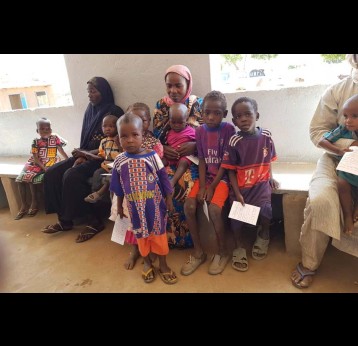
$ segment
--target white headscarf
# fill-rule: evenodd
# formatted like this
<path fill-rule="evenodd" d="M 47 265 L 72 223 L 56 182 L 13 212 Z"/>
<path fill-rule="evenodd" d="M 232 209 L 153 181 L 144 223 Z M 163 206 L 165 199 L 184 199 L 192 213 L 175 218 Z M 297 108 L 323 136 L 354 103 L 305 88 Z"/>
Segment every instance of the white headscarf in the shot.
<path fill-rule="evenodd" d="M 354 82 L 354 83 L 358 84 L 358 54 L 347 54 L 346 56 L 346 60 L 350 63 L 352 67 L 351 76 Z"/>

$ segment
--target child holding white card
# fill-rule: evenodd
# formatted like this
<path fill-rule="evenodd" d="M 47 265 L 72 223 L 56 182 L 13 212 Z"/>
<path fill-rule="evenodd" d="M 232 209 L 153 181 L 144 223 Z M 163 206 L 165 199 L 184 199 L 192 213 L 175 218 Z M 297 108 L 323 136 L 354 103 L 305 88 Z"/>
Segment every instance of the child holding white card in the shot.
<path fill-rule="evenodd" d="M 230 138 L 228 147 L 228 151 L 224 157 L 221 167 L 229 170 L 229 177 L 232 188 L 230 195 L 231 202 L 237 201 L 244 205 L 245 203 L 260 207 L 260 212 L 259 217 L 261 225 L 257 234 L 256 240 L 252 249 L 252 257 L 257 260 L 262 260 L 267 256 L 269 241 L 269 228 L 272 215 L 271 198 L 272 188 L 277 188 L 278 184 L 272 177 L 271 166 L 271 162 L 277 159 L 274 144 L 272 140 L 270 131 L 256 126 L 256 122 L 259 118 L 257 102 L 253 99 L 246 97 L 241 97 L 234 102 L 231 109 L 234 124 L 239 128 L 239 132 Z M 240 246 L 240 235 L 243 222 L 234 219 L 230 219 L 235 238 L 236 247 L 233 252 L 232 267 L 239 271 L 248 271 L 248 264 L 246 250 Z"/>
<path fill-rule="evenodd" d="M 345 102 L 343 106 L 344 125 L 340 125 L 335 129 L 324 134 L 322 138 L 319 142 L 319 146 L 339 156 L 339 160 L 346 152 L 353 151 L 350 149 L 341 149 L 333 144 L 340 138 L 354 139 L 358 140 L 358 95 L 354 95 Z M 358 201 L 352 202 L 352 185 L 356 189 L 358 186 L 358 175 L 353 174 L 337 170 L 338 178 L 338 188 L 339 196 L 344 218 L 344 233 L 348 234 L 352 234 L 354 227 L 354 222 L 358 221 Z"/>

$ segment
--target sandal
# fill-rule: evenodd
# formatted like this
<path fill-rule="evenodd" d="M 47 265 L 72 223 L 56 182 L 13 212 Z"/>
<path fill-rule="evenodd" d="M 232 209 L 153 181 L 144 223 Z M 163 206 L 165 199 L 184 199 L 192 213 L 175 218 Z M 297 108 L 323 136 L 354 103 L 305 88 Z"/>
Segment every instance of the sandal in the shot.
<path fill-rule="evenodd" d="M 15 217 L 14 220 L 20 220 L 23 216 L 27 214 L 29 212 L 26 210 L 22 210 L 24 211 L 19 211 Z"/>
<path fill-rule="evenodd" d="M 158 269 L 159 275 L 163 282 L 167 284 L 173 284 L 177 283 L 178 279 L 175 273 L 171 270 L 168 272 L 164 273 L 159 270 L 161 269 Z"/>
<path fill-rule="evenodd" d="M 312 284 L 313 278 L 313 277 L 316 273 L 316 271 L 306 270 L 308 269 L 303 270 L 303 268 L 302 263 L 298 263 L 296 267 L 296 268 L 291 275 L 291 281 L 294 286 L 301 289 L 306 288 L 307 288 Z M 307 277 L 308 277 L 305 284 L 303 280 Z M 298 280 L 297 278 L 298 275 Z"/>
<path fill-rule="evenodd" d="M 238 248 L 233 251 L 232 263 L 232 267 L 236 270 L 244 272 L 248 270 L 248 262 L 246 253 L 246 249 L 242 248 Z M 241 264 L 242 265 L 241 267 L 237 266 L 237 264 Z"/>
<path fill-rule="evenodd" d="M 257 235 L 255 242 L 252 249 L 252 257 L 257 260 L 261 260 L 265 258 L 267 256 L 269 243 L 271 241 L 268 239 L 264 239 Z"/>
<path fill-rule="evenodd" d="M 94 192 L 92 193 L 83 199 L 87 202 L 90 203 L 95 203 L 102 199 L 103 196 L 101 195 L 97 192 Z"/>
<path fill-rule="evenodd" d="M 84 231 L 81 232 L 76 239 L 76 243 L 79 243 L 84 242 L 91 239 L 92 238 L 97 234 L 101 232 L 105 227 L 104 225 L 101 225 L 96 228 L 95 228 L 91 226 L 86 226 Z"/>
<path fill-rule="evenodd" d="M 216 254 L 212 256 L 212 261 L 209 267 L 208 273 L 212 275 L 216 275 L 222 273 L 224 270 L 226 266 L 229 259 L 229 256 L 221 256 L 218 254 Z"/>
<path fill-rule="evenodd" d="M 154 281 L 156 277 L 154 269 L 152 265 L 146 272 L 142 271 L 142 277 L 145 283 L 150 283 Z"/>
<path fill-rule="evenodd" d="M 27 216 L 28 216 L 32 217 L 36 215 L 39 210 L 39 209 L 36 208 L 32 209 L 30 208 L 28 211 Z"/>
<path fill-rule="evenodd" d="M 42 231 L 44 233 L 51 234 L 63 231 L 67 231 L 72 230 L 72 226 L 62 226 L 58 221 L 57 223 L 53 225 L 49 225 L 45 227 Z"/>

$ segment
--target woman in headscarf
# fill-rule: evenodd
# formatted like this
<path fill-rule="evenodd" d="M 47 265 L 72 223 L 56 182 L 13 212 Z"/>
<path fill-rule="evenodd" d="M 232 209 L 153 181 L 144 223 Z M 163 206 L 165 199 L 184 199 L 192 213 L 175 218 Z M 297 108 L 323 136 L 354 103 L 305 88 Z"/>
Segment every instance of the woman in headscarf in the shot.
<path fill-rule="evenodd" d="M 159 138 L 164 148 L 164 156 L 169 160 L 174 160 L 181 156 L 185 156 L 194 154 L 196 150 L 196 142 L 189 142 L 182 145 L 178 151 L 167 145 L 167 134 L 170 129 L 168 113 L 171 105 L 175 103 L 182 103 L 186 105 L 189 111 L 189 115 L 187 121 L 188 125 L 195 128 L 202 124 L 201 111 L 202 98 L 191 95 L 193 83 L 190 71 L 185 65 L 173 65 L 167 69 L 164 78 L 166 86 L 167 95 L 158 101 L 154 110 L 153 127 L 153 132 L 156 138 Z M 168 221 L 168 239 L 170 247 L 174 247 L 185 248 L 193 246 L 188 227 L 185 218 L 183 207 L 184 201 L 190 190 L 193 185 L 193 180 L 198 177 L 198 165 L 192 164 L 180 179 L 174 188 L 173 200 L 175 212 L 170 215 Z M 167 172 L 170 179 L 173 177 L 176 169 L 175 165 L 167 166 Z"/>
<path fill-rule="evenodd" d="M 58 213 L 58 221 L 56 224 L 47 226 L 43 231 L 45 233 L 55 233 L 61 231 L 67 231 L 73 229 L 73 221 L 76 217 L 80 217 L 88 215 L 92 216 L 90 223 L 78 237 L 76 241 L 81 242 L 89 239 L 104 229 L 101 210 L 104 206 L 100 203 L 92 204 L 84 202 L 84 198 L 91 192 L 91 187 L 87 181 L 101 165 L 101 160 L 87 160 L 85 156 L 81 154 L 81 150 L 90 151 L 98 149 L 100 142 L 104 135 L 102 131 L 102 121 L 107 113 L 120 117 L 124 113 L 122 109 L 114 104 L 114 99 L 112 90 L 107 80 L 102 77 L 93 77 L 87 83 L 87 90 L 90 103 L 85 111 L 81 133 L 80 150 L 75 149 L 72 153 L 73 156 L 56 164 L 47 170 L 44 177 L 45 207 L 46 213 Z"/>

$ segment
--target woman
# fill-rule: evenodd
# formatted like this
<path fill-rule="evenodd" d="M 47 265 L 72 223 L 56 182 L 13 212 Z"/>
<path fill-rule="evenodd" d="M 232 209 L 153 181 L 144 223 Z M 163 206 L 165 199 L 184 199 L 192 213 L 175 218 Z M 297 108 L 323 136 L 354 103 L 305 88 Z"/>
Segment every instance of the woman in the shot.
<path fill-rule="evenodd" d="M 154 112 L 153 125 L 153 132 L 156 138 L 159 138 L 164 148 L 164 157 L 169 160 L 173 160 L 177 159 L 178 155 L 185 156 L 194 154 L 196 147 L 196 142 L 190 142 L 183 144 L 178 151 L 167 145 L 167 134 L 170 129 L 168 113 L 171 105 L 175 103 L 183 103 L 188 107 L 189 111 L 188 124 L 194 128 L 202 124 L 201 111 L 202 98 L 192 95 L 192 77 L 189 69 L 183 65 L 173 65 L 166 70 L 165 77 L 166 88 L 168 96 L 164 97 L 157 102 Z M 188 227 L 185 218 L 183 207 L 184 201 L 193 184 L 193 180 L 198 177 L 198 167 L 192 164 L 174 187 L 173 201 L 175 212 L 171 214 L 168 220 L 168 239 L 170 247 L 174 247 L 185 248 L 193 246 Z M 176 169 L 175 165 L 167 166 L 167 172 L 170 179 L 173 177 Z"/>
<path fill-rule="evenodd" d="M 84 216 L 88 214 L 92 216 L 91 222 L 77 238 L 75 242 L 82 242 L 90 239 L 95 235 L 104 229 L 104 226 L 101 214 L 103 207 L 100 203 L 93 204 L 84 202 L 84 198 L 91 192 L 91 187 L 87 181 L 101 165 L 101 160 L 87 160 L 77 148 L 72 153 L 72 157 L 56 164 L 47 170 L 44 177 L 45 205 L 46 214 L 55 212 L 59 215 L 57 224 L 47 226 L 43 231 L 45 233 L 55 233 L 61 231 L 67 231 L 73 229 L 73 222 L 74 218 Z M 85 112 L 83 121 L 80 145 L 79 149 L 89 151 L 98 149 L 100 141 L 104 136 L 102 130 L 102 121 L 105 115 L 109 113 L 120 117 L 124 113 L 122 109 L 114 104 L 113 94 L 110 86 L 107 80 L 101 77 L 94 77 L 87 82 L 88 97 L 90 102 Z"/>

